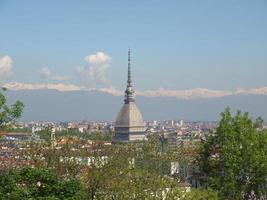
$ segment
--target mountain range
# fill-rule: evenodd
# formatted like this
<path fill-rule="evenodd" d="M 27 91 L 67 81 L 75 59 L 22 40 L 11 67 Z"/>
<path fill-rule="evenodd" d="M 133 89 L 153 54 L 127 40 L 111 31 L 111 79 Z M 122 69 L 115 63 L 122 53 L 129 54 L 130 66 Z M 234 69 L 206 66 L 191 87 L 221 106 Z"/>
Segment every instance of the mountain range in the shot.
<path fill-rule="evenodd" d="M 60 121 L 101 120 L 114 121 L 119 110 L 123 103 L 123 96 L 116 96 L 100 91 L 61 91 L 50 89 L 44 89 L 40 90 L 20 90 L 14 91 L 10 90 L 6 91 L 6 95 L 10 104 L 16 100 L 24 101 L 25 107 L 22 119 L 24 121 L 44 121 L 42 120 Z M 182 119 L 190 121 L 215 121 L 220 119 L 220 113 L 229 105 L 234 113 L 239 109 L 245 112 L 249 112 L 253 118 L 260 116 L 267 120 L 267 95 L 248 95 L 241 94 L 239 95 L 234 95 L 217 98 L 207 98 L 181 99 L 173 97 L 151 97 L 137 96 L 136 99 L 137 104 L 142 113 L 145 120 L 153 120 Z"/>

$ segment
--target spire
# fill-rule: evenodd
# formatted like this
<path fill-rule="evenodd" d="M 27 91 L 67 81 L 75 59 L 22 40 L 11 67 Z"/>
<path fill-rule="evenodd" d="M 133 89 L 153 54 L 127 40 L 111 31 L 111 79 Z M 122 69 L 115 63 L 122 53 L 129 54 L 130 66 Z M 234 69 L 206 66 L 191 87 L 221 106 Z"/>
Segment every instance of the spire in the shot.
<path fill-rule="evenodd" d="M 127 87 L 132 87 L 131 72 L 131 62 L 130 51 L 130 47 L 128 50 L 128 74 Z"/>
<path fill-rule="evenodd" d="M 128 72 L 127 87 L 125 91 L 125 100 L 124 100 L 126 104 L 130 102 L 134 102 L 134 92 L 132 84 L 131 73 L 131 66 L 130 47 L 128 50 Z"/>

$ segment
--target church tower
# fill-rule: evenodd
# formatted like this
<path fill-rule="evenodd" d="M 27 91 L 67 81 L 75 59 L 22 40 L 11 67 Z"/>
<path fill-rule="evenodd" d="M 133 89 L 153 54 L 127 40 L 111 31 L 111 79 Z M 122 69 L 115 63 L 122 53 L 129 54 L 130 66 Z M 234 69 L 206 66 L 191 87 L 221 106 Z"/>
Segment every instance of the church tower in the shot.
<path fill-rule="evenodd" d="M 146 139 L 145 135 L 145 131 L 144 122 L 140 111 L 135 103 L 134 91 L 132 82 L 131 71 L 131 65 L 130 48 L 128 51 L 128 73 L 127 86 L 125 91 L 125 95 L 124 104 L 121 109 L 117 117 L 115 124 L 115 135 L 113 138 L 113 142 L 127 142 Z"/>

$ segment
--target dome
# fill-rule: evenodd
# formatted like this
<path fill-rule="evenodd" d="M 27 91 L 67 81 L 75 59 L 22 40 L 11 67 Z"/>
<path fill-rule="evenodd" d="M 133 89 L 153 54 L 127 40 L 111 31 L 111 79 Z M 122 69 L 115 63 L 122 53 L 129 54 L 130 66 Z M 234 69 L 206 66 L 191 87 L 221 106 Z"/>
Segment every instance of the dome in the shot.
<path fill-rule="evenodd" d="M 143 119 L 141 113 L 135 103 L 134 92 L 135 94 L 133 87 L 131 77 L 130 53 L 130 49 L 128 52 L 128 73 L 127 86 L 125 91 L 125 95 L 124 104 L 121 109 L 119 113 L 115 122 L 115 134 L 113 138 L 113 142 L 127 142 L 139 140 L 144 140 L 146 139 L 145 134 L 145 129 Z"/>
<path fill-rule="evenodd" d="M 144 124 L 143 119 L 141 113 L 138 108 L 135 102 L 130 102 L 128 103 L 123 105 L 118 115 L 115 123 L 115 127 L 144 127 Z"/>

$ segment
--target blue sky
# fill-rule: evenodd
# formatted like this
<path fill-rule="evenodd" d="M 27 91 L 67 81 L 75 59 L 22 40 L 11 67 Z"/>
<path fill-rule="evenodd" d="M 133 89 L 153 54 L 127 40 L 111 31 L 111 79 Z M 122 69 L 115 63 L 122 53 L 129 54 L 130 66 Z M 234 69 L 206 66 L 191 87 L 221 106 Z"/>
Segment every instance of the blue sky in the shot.
<path fill-rule="evenodd" d="M 82 85 L 81 76 L 77 75 L 77 67 L 90 68 L 89 64 L 83 59 L 87 56 L 102 52 L 110 58 L 108 66 L 103 68 L 106 83 L 94 83 L 93 87 L 103 87 L 103 85 L 110 85 L 123 90 L 126 81 L 127 49 L 131 46 L 133 57 L 133 67 L 134 81 L 137 88 L 141 90 L 152 90 L 161 87 L 176 90 L 199 88 L 206 88 L 216 90 L 228 90 L 232 91 L 238 88 L 257 88 L 267 86 L 267 0 L 194 0 L 165 0 L 140 0 L 132 1 L 121 0 L 107 1 L 97 0 L 93 1 L 87 0 L 57 0 L 38 0 L 0 0 L 0 58 L 7 55 L 12 59 L 13 76 L 7 80 L 33 84 L 40 83 L 69 83 L 77 85 Z M 49 69 L 53 76 L 67 76 L 66 80 L 46 79 L 40 76 L 40 71 L 43 67 Z"/>

